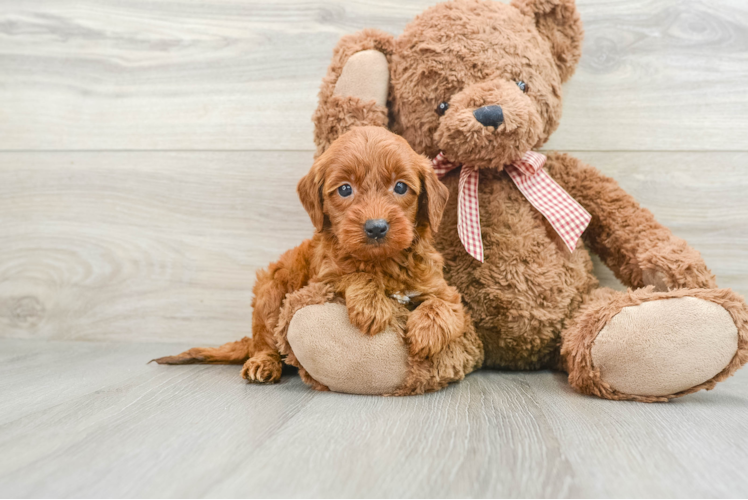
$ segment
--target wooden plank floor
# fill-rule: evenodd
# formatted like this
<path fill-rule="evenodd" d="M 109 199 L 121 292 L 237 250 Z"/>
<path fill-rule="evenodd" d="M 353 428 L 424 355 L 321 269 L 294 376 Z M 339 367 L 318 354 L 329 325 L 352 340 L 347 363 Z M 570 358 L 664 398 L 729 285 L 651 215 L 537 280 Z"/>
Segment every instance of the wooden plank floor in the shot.
<path fill-rule="evenodd" d="M 245 385 L 235 366 L 196 366 L 168 367 L 144 364 L 149 358 L 181 350 L 185 344 L 104 343 L 0 339 L 0 497 L 129 497 L 393 497 L 745 497 L 748 493 L 748 436 L 745 419 L 748 396 L 748 370 L 715 388 L 665 405 L 605 401 L 572 393 L 561 374 L 480 372 L 443 391 L 420 397 L 388 398 L 319 393 L 307 389 L 295 374 L 286 375 L 278 386 Z"/>
<path fill-rule="evenodd" d="M 716 388 L 667 404 L 649 405 L 602 401 L 572 393 L 562 374 L 481 372 L 444 391 L 421 397 L 398 399 L 314 393 L 291 374 L 274 387 L 247 386 L 239 379 L 237 367 L 159 367 L 144 362 L 195 344 L 216 344 L 249 334 L 251 289 L 255 271 L 310 234 L 312 226 L 295 196 L 295 185 L 313 159 L 311 112 L 334 45 L 341 35 L 369 26 L 399 34 L 408 21 L 436 0 L 29 0 L 0 1 L 0 497 L 419 496 L 744 497 L 748 495 L 748 369 Z M 564 119 L 546 148 L 568 151 L 614 177 L 661 221 L 701 252 L 722 285 L 748 295 L 748 2 L 743 0 L 577 0 L 587 34 L 582 60 L 574 78 L 565 87 Z M 596 271 L 604 285 L 621 287 L 609 271 L 599 264 Z"/>

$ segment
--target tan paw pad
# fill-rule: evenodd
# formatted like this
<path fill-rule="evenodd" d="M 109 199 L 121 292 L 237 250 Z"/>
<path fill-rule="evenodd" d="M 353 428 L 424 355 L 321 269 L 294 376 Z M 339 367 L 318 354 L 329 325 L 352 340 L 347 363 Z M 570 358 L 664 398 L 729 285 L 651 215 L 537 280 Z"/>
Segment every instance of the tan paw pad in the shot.
<path fill-rule="evenodd" d="M 289 325 L 287 339 L 300 364 L 316 380 L 336 392 L 360 394 L 385 394 L 394 392 L 404 381 L 408 371 L 408 360 L 407 349 L 403 341 L 395 331 L 388 329 L 373 336 L 367 336 L 351 325 L 346 306 L 339 304 L 308 305 L 296 312 Z"/>
<path fill-rule="evenodd" d="M 387 99 L 389 84 L 389 66 L 385 55 L 377 50 L 365 50 L 352 55 L 347 61 L 335 86 L 334 95 L 359 97 L 363 103 L 373 100 L 380 106 L 385 106 Z"/>
<path fill-rule="evenodd" d="M 609 321 L 596 337 L 591 353 L 594 366 L 600 370 L 602 380 L 621 393 L 645 396 L 663 396 L 675 394 L 710 380 L 726 367 L 737 351 L 737 328 L 730 315 L 724 308 L 712 302 L 691 297 L 650 301 L 639 305 L 626 307 Z"/>

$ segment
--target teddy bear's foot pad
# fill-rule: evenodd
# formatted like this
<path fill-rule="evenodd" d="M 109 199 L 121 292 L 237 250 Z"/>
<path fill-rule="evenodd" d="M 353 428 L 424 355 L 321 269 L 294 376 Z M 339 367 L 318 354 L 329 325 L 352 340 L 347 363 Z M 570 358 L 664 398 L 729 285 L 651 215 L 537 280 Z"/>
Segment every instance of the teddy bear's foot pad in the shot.
<path fill-rule="evenodd" d="M 306 306 L 296 312 L 289 325 L 287 337 L 295 355 L 303 367 L 314 379 L 335 392 L 362 394 L 391 394 L 402 385 L 408 373 L 408 351 L 403 340 L 395 331 L 388 329 L 374 336 L 364 335 L 350 323 L 347 309 L 344 305 L 333 303 Z"/>
<path fill-rule="evenodd" d="M 672 395 L 699 385 L 711 379 L 726 367 L 736 353 L 738 345 L 738 335 L 737 328 L 730 314 L 721 306 L 712 302 L 691 297 L 684 297 L 651 301 L 624 308 L 606 324 L 595 339 L 591 352 L 593 365 L 599 368 L 602 380 L 621 393 L 643 396 L 663 396 Z"/>

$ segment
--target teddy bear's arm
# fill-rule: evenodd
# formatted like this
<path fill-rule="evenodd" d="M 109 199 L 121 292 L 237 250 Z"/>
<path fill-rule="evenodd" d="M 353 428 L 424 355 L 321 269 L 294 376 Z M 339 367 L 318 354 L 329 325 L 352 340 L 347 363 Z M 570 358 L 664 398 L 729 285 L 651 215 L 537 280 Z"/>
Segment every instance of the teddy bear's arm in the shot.
<path fill-rule="evenodd" d="M 603 175 L 596 169 L 567 154 L 550 154 L 545 168 L 551 176 L 579 202 L 593 217 L 583 236 L 585 242 L 626 286 L 637 288 L 652 285 L 661 290 L 680 288 L 716 288 L 715 278 L 697 251 L 692 248 L 683 240 L 674 236 L 671 231 L 656 221 L 652 213 L 641 206 L 612 179 Z"/>
<path fill-rule="evenodd" d="M 388 113 L 386 102 L 389 89 L 389 60 L 394 48 L 394 37 L 382 31 L 373 29 L 365 29 L 356 33 L 344 36 L 340 40 L 334 50 L 332 59 L 320 89 L 318 106 L 312 117 L 315 127 L 315 143 L 317 147 L 316 157 L 321 154 L 341 135 L 355 126 L 388 126 Z"/>

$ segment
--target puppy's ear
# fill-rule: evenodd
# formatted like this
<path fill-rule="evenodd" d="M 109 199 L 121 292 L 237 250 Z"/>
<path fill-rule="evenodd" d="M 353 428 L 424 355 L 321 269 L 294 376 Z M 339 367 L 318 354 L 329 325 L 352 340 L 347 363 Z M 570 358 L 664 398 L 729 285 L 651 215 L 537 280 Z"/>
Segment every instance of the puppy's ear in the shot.
<path fill-rule="evenodd" d="M 317 231 L 322 231 L 325 217 L 323 210 L 323 189 L 325 178 L 325 172 L 327 168 L 327 155 L 321 155 L 314 163 L 308 174 L 301 179 L 297 186 L 297 193 L 302 203 Z"/>
<path fill-rule="evenodd" d="M 540 34 L 549 42 L 562 82 L 567 81 L 572 75 L 581 56 L 581 49 L 583 37 L 583 29 L 581 19 L 574 0 L 512 0 L 511 4 L 527 16 L 534 18 L 536 26 Z"/>
<path fill-rule="evenodd" d="M 418 224 L 428 223 L 433 231 L 437 232 L 449 195 L 449 190 L 438 179 L 431 163 L 427 158 L 419 155 L 418 157 L 421 180 L 421 192 L 419 196 L 419 205 L 417 219 Z"/>

